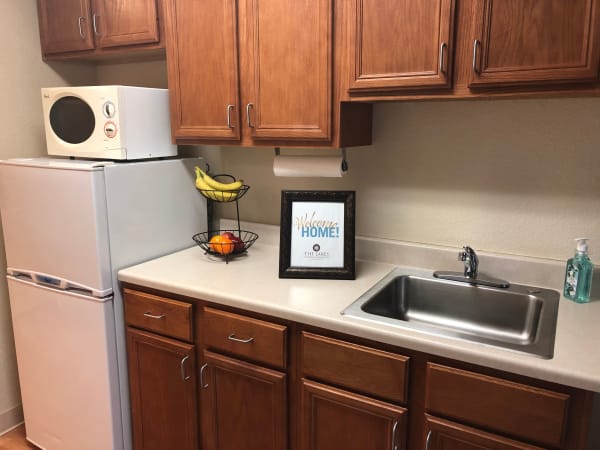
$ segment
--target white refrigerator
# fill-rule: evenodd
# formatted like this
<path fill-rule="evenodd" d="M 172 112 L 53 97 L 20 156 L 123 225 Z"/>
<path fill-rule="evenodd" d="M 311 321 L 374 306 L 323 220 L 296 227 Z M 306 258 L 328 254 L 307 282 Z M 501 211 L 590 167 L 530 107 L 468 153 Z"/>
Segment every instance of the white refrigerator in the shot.
<path fill-rule="evenodd" d="M 192 246 L 192 236 L 207 228 L 206 202 L 194 187 L 194 166 L 201 163 L 201 159 L 194 158 L 121 163 L 40 158 L 0 161 L 0 208 L 6 253 L 8 286 L 27 438 L 31 443 L 45 450 L 127 450 L 131 448 L 130 419 L 122 297 L 116 272 L 121 268 Z"/>

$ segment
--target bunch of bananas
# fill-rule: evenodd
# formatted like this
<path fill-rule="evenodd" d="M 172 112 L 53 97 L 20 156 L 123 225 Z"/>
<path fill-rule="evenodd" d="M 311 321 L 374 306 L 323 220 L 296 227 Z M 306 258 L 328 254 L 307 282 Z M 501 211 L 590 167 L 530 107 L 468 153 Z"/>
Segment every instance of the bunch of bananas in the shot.
<path fill-rule="evenodd" d="M 199 168 L 200 167 L 195 167 L 196 178 L 195 185 L 197 189 L 199 189 L 204 196 L 210 199 L 221 202 L 229 202 L 234 200 L 239 196 L 239 191 L 243 185 L 243 180 L 238 180 L 228 183 L 223 183 L 218 181 L 211 177 Z"/>

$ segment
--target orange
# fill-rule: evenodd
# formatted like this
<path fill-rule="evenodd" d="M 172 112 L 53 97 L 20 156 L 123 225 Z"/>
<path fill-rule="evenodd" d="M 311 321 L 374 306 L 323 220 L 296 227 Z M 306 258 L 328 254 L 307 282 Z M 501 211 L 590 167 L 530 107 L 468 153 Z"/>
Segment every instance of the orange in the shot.
<path fill-rule="evenodd" d="M 210 239 L 209 243 L 209 247 L 211 251 L 224 255 L 232 253 L 234 249 L 234 244 L 232 240 L 224 236 L 220 235 L 215 235 Z"/>

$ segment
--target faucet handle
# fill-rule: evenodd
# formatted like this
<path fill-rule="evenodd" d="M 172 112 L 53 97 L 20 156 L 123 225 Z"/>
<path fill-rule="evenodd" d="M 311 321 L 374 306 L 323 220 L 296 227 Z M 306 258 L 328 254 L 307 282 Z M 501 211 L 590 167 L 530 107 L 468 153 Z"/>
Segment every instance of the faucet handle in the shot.
<path fill-rule="evenodd" d="M 467 252 L 465 251 L 459 251 L 458 256 L 458 260 L 461 261 L 465 261 L 467 257 Z"/>

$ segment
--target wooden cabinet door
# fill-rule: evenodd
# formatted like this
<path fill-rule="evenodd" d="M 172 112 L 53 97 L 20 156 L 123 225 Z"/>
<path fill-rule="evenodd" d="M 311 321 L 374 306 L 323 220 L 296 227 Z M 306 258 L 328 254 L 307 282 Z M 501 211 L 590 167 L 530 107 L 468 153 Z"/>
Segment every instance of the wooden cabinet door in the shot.
<path fill-rule="evenodd" d="M 301 398 L 300 450 L 328 450 L 332 449 L 361 450 L 404 449 L 407 411 L 403 408 L 356 394 L 303 379 Z"/>
<path fill-rule="evenodd" d="M 424 448 L 428 450 L 545 450 L 540 447 L 518 442 L 496 435 L 445 420 L 435 418 L 430 416 L 426 416 L 426 435 Z"/>
<path fill-rule="evenodd" d="M 159 41 L 158 17 L 156 0 L 92 0 L 92 23 L 97 47 L 110 47 L 127 45 L 154 43 Z"/>
<path fill-rule="evenodd" d="M 150 333 L 128 328 L 127 332 L 128 350 L 128 361 L 134 450 L 163 450 L 167 449 L 198 450 L 197 421 L 196 366 L 195 361 L 194 346 Z"/>
<path fill-rule="evenodd" d="M 598 79 L 600 52 L 600 0 L 515 0 L 507 1 L 477 0 L 472 25 L 473 68 L 469 86 L 536 84 L 585 81 L 593 81 Z"/>
<path fill-rule="evenodd" d="M 38 7 L 39 23 L 43 54 L 59 53 L 94 49 L 94 45 L 89 0 L 38 0 Z"/>
<path fill-rule="evenodd" d="M 166 0 L 166 32 L 167 62 L 170 96 L 171 125 L 174 138 L 181 139 L 240 140 L 240 112 L 238 75 L 237 0 Z"/>
<path fill-rule="evenodd" d="M 354 0 L 355 10 L 351 47 L 353 51 L 351 58 L 351 73 L 350 92 L 373 91 L 391 91 L 408 88 L 439 87 L 450 87 L 452 60 L 454 13 L 454 0 L 431 0 L 426 2 L 418 0 Z"/>
<path fill-rule="evenodd" d="M 244 47 L 244 56 L 247 62 L 243 67 L 243 88 L 247 130 L 253 139 L 306 140 L 321 140 L 326 141 L 331 139 L 333 33 L 333 0 L 246 0 L 241 38 L 248 45 Z"/>
<path fill-rule="evenodd" d="M 205 351 L 204 356 L 205 365 L 201 370 L 202 438 L 202 449 L 207 450 L 285 450 L 287 446 L 286 381 L 286 374 Z"/>

